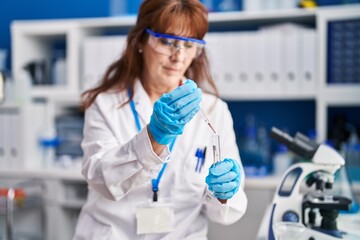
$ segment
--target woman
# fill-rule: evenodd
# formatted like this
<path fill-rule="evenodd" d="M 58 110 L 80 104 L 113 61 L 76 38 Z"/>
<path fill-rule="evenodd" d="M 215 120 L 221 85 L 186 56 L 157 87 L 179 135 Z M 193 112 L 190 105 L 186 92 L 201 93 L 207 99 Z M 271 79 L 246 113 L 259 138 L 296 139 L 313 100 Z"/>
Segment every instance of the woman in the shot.
<path fill-rule="evenodd" d="M 216 97 L 216 89 L 209 72 L 203 38 L 208 29 L 207 10 L 198 0 L 145 0 L 140 7 L 137 22 L 128 35 L 126 48 L 121 58 L 109 67 L 100 86 L 84 93 L 85 120 L 83 146 L 84 156 L 82 173 L 88 182 L 89 188 L 88 201 L 84 206 L 80 215 L 74 239 L 207 239 L 207 219 L 227 225 L 236 222 L 246 212 L 247 200 L 243 190 L 244 176 L 236 144 L 231 116 L 226 104 Z M 221 143 L 221 154 L 225 159 L 213 165 L 212 148 L 212 132 L 199 113 L 200 107 L 208 117 L 215 130 L 219 132 Z M 205 87 L 212 88 L 215 95 L 205 93 Z"/>

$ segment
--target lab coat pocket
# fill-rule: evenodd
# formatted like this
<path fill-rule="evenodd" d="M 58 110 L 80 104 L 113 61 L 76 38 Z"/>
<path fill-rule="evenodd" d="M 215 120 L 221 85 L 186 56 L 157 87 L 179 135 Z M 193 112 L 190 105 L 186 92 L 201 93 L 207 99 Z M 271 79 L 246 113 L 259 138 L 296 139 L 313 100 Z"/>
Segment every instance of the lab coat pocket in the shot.
<path fill-rule="evenodd" d="M 195 190 L 199 190 L 196 188 L 203 187 L 204 187 L 205 181 L 205 180 L 208 170 L 206 166 L 207 165 L 200 163 L 205 160 L 199 159 L 198 161 L 196 158 L 192 158 L 191 161 L 187 161 L 187 162 L 184 166 L 185 170 L 184 168 L 185 175 L 184 173 L 185 178 L 184 180 Z M 201 166 L 201 171 L 199 170 L 200 168 Z"/>
<path fill-rule="evenodd" d="M 176 179 L 177 183 L 175 189 L 176 193 L 175 195 L 180 199 L 176 199 L 180 202 L 193 202 L 200 201 L 203 197 L 206 187 L 205 179 L 208 172 L 208 168 L 205 161 L 202 167 L 200 172 L 199 170 L 195 170 L 200 168 L 195 166 L 200 164 L 197 163 L 197 158 L 191 157 L 183 164 L 181 174 L 178 174 Z M 179 196 L 187 196 L 185 197 L 181 197 L 181 200 Z"/>
<path fill-rule="evenodd" d="M 79 218 L 78 225 L 76 229 L 76 231 L 75 236 L 73 240 L 110 240 L 111 234 L 111 228 L 110 226 L 105 224 L 98 221 L 87 213 L 83 212 L 82 212 Z"/>

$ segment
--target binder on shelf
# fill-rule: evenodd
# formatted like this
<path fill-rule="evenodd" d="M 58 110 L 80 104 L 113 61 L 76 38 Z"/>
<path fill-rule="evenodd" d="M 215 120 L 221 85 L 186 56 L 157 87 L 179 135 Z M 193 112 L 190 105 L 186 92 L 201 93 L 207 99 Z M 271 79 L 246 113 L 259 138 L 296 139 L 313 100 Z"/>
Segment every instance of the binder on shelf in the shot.
<path fill-rule="evenodd" d="M 292 29 L 289 31 L 283 31 L 284 47 L 284 55 L 283 62 L 284 68 L 285 90 L 287 92 L 297 92 L 300 86 L 299 79 L 299 62 L 300 64 L 299 58 L 300 44 L 299 42 L 300 38 L 300 34 L 298 29 Z"/>
<path fill-rule="evenodd" d="M 266 34 L 260 31 L 253 34 L 253 41 L 251 41 L 254 45 L 252 54 L 253 64 L 252 63 L 253 69 L 252 67 L 253 71 L 252 73 L 253 75 L 251 79 L 253 79 L 252 86 L 257 92 L 266 92 L 269 86 L 269 80 L 266 73 L 267 69 L 266 65 L 267 65 L 266 57 L 265 52 L 266 54 Z"/>
<path fill-rule="evenodd" d="M 6 167 L 6 153 L 5 144 L 7 132 L 6 129 L 6 122 L 5 117 L 6 117 L 4 109 L 0 108 L 0 169 L 5 169 Z"/>
<path fill-rule="evenodd" d="M 234 53 L 232 53 L 236 56 L 235 67 L 234 65 L 237 82 L 236 80 L 237 90 L 241 93 L 250 94 L 254 92 L 254 81 L 253 83 L 254 77 L 254 70 L 253 66 L 254 56 L 253 58 L 254 52 L 253 48 L 254 46 L 253 40 L 254 42 L 255 32 L 246 31 L 235 34 L 235 40 Z"/>
<path fill-rule="evenodd" d="M 208 33 L 205 38 L 206 42 L 206 51 L 209 61 L 210 69 L 212 76 L 214 79 L 215 83 L 219 90 L 220 95 L 225 92 L 222 90 L 223 84 L 223 74 L 222 65 L 223 67 L 222 59 L 223 55 L 222 54 L 222 33 L 212 32 L 214 33 Z"/>
<path fill-rule="evenodd" d="M 229 38 L 230 40 L 226 42 L 227 45 L 224 58 L 230 59 L 221 63 L 225 68 L 230 68 L 229 72 L 231 73 L 232 79 L 231 83 L 228 87 L 230 97 L 238 97 L 241 93 L 248 94 L 254 91 L 257 91 L 254 80 L 255 79 L 254 64 L 254 52 L 255 54 L 254 46 L 255 48 L 254 40 L 257 34 L 253 32 L 244 31 L 246 32 L 235 32 L 229 33 Z"/>
<path fill-rule="evenodd" d="M 17 169 L 21 168 L 21 164 L 19 156 L 20 154 L 20 150 L 19 146 L 21 145 L 19 133 L 19 127 L 20 129 L 19 122 L 20 118 L 18 109 L 11 109 L 11 111 L 7 116 L 9 123 L 8 122 L 9 127 L 8 148 L 8 152 L 10 167 L 13 169 Z"/>
<path fill-rule="evenodd" d="M 301 43 L 300 50 L 300 74 L 299 72 L 300 80 L 300 86 L 302 91 L 308 93 L 314 93 L 317 79 L 316 72 L 316 49 L 315 45 L 316 41 L 316 34 L 315 30 L 311 29 L 305 29 L 301 31 L 300 40 L 300 45 Z"/>
<path fill-rule="evenodd" d="M 56 113 L 52 113 L 48 103 L 40 102 L 35 102 L 22 109 L 21 115 L 19 115 L 19 123 L 22 117 L 24 120 L 20 122 L 22 126 L 21 133 L 21 137 L 23 144 L 20 149 L 19 155 L 22 159 L 22 167 L 29 169 L 40 169 L 45 167 L 43 160 L 44 156 L 43 150 L 39 141 L 42 136 L 43 136 L 45 131 L 48 131 L 53 128 L 53 119 L 51 119 L 52 114 Z M 32 118 L 32 122 L 26 121 L 30 115 Z M 50 107 L 54 107 L 55 107 L 55 104 Z"/>
<path fill-rule="evenodd" d="M 125 36 L 95 36 L 89 37 L 84 40 L 83 60 L 82 81 L 82 90 L 86 90 L 95 86 L 99 83 L 109 65 L 115 60 L 119 58 L 123 50 L 126 40 Z"/>
<path fill-rule="evenodd" d="M 281 93 L 284 89 L 283 60 L 284 50 L 282 40 L 282 34 L 278 31 L 267 31 L 262 34 L 266 36 L 265 45 L 266 45 L 265 50 L 266 67 L 265 71 L 266 77 L 268 80 L 268 85 L 266 86 L 268 91 L 274 93 Z"/>
<path fill-rule="evenodd" d="M 12 134 L 11 125 L 11 120 L 10 116 L 11 108 L 6 108 L 3 110 L 5 110 L 3 115 L 4 119 L 3 121 L 4 123 L 4 153 L 5 151 L 4 160 L 6 169 L 12 169 L 13 163 L 12 164 L 12 159 L 10 153 L 10 139 Z"/>
<path fill-rule="evenodd" d="M 300 53 L 301 43 L 300 45 L 302 31 L 307 28 L 301 25 L 290 23 L 281 24 L 265 27 L 260 30 L 269 34 L 270 38 L 274 38 L 275 44 L 273 49 L 269 49 L 274 52 L 278 45 L 280 41 L 280 48 L 281 67 L 280 78 L 282 83 L 278 84 L 282 92 L 283 91 L 291 93 L 295 93 L 299 91 L 301 85 L 300 82 Z M 277 64 L 273 61 L 271 61 L 270 65 Z M 279 36 L 275 36 L 279 33 L 281 38 L 276 40 Z"/>
<path fill-rule="evenodd" d="M 83 49 L 83 54 L 82 58 L 83 63 L 82 78 L 82 90 L 86 90 L 94 86 L 98 82 L 101 77 L 98 67 L 97 62 L 99 58 L 101 50 L 99 45 L 97 41 L 97 38 L 89 37 L 84 40 Z"/>
<path fill-rule="evenodd" d="M 238 88 L 236 84 L 236 73 L 237 57 L 234 53 L 234 48 L 235 48 L 237 44 L 235 39 L 234 38 L 234 33 L 232 32 L 230 33 L 224 33 L 221 39 L 221 45 L 222 51 L 220 51 L 221 53 L 221 57 L 219 63 L 221 66 L 223 74 L 222 79 L 222 84 L 221 89 L 224 94 L 222 95 L 229 97 L 236 96 L 237 92 L 238 92 Z"/>

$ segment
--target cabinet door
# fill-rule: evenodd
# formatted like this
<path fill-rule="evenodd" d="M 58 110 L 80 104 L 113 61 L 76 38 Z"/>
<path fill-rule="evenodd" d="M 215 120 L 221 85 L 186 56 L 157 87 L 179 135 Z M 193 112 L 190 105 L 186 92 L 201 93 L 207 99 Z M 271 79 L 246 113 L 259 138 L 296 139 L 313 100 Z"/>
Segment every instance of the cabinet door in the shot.
<path fill-rule="evenodd" d="M 38 180 L 11 178 L 6 178 L 0 177 L 0 239 L 5 239 L 6 235 L 8 237 L 12 236 L 16 239 L 44 239 L 45 229 L 44 197 L 45 189 L 42 181 Z M 7 196 L 9 189 L 11 189 L 15 192 L 10 202 Z"/>
<path fill-rule="evenodd" d="M 274 192 L 273 190 L 253 189 L 245 189 L 245 192 L 248 198 L 248 204 L 247 211 L 243 217 L 237 222 L 231 225 L 226 226 L 210 222 L 209 224 L 208 239 L 211 240 L 215 240 L 219 239 L 226 240 L 251 240 L 256 239 L 258 229 L 262 220 L 264 214 L 267 207 L 271 202 L 273 197 Z"/>

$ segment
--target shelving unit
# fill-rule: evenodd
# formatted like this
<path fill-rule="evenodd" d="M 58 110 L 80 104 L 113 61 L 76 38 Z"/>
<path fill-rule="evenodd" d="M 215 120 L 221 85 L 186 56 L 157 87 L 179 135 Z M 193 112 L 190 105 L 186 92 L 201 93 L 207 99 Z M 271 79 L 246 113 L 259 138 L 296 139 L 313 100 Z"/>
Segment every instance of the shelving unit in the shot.
<path fill-rule="evenodd" d="M 317 81 L 314 92 L 288 92 L 284 91 L 276 92 L 261 91 L 255 89 L 251 92 L 229 93 L 222 91 L 221 95 L 224 99 L 233 101 L 254 100 L 316 100 L 316 129 L 318 136 L 318 141 L 324 141 L 326 137 L 326 110 L 328 106 L 336 104 L 343 105 L 360 105 L 360 84 L 342 86 L 338 85 L 330 85 L 326 83 L 326 47 L 327 21 L 334 19 L 345 19 L 359 17 L 360 5 L 349 5 L 351 6 L 321 8 L 314 10 L 305 10 L 301 9 L 257 12 L 239 12 L 213 13 L 209 14 L 210 26 L 210 32 L 217 31 L 239 31 L 252 30 L 268 25 L 287 22 L 302 24 L 315 28 L 317 37 Z M 53 42 L 60 40 L 66 42 L 67 77 L 65 86 L 33 86 L 30 91 L 33 98 L 43 98 L 55 104 L 71 98 L 75 104 L 79 101 L 79 95 L 83 91 L 82 60 L 83 48 L 82 44 L 88 36 L 102 36 L 110 34 L 125 35 L 135 22 L 136 17 L 116 17 L 114 18 L 82 19 L 39 21 L 15 21 L 11 28 L 12 32 L 13 72 L 14 79 L 21 80 L 21 68 L 28 62 L 35 59 L 45 59 L 48 63 L 51 58 L 51 47 Z M 47 118 L 52 119 L 51 110 L 47 110 L 51 115 Z"/>
<path fill-rule="evenodd" d="M 35 233 L 40 234 L 40 230 L 43 231 L 42 236 L 33 239 L 47 239 L 60 240 L 71 239 L 75 228 L 77 219 L 81 208 L 86 201 L 87 193 L 87 184 L 78 171 L 63 170 L 59 169 L 35 170 L 6 170 L 0 169 L 0 188 L 2 188 L 24 182 L 30 182 L 29 179 L 42 186 L 41 192 L 41 202 L 37 201 L 35 209 L 35 201 L 40 196 L 32 194 L 37 192 L 32 191 L 28 202 L 34 204 L 26 208 L 24 206 L 16 212 L 14 228 L 14 232 L 21 230 L 27 233 Z M 2 200 L 0 196 L 0 235 L 6 222 L 2 220 Z M 23 239 L 32 239 L 30 235 Z M 25 214 L 19 215 L 21 209 Z M 33 190 L 33 185 L 29 185 Z M 16 185 L 21 187 L 24 185 Z"/>
<path fill-rule="evenodd" d="M 355 19 L 360 20 L 359 8 L 355 6 L 350 6 L 339 11 L 335 8 L 330 8 L 321 12 L 317 18 L 317 27 L 319 42 L 318 40 L 319 75 L 320 83 L 317 96 L 317 108 L 316 117 L 317 115 L 316 128 L 318 129 L 319 139 L 324 141 L 326 138 L 326 131 L 327 127 L 326 123 L 328 114 L 327 112 L 329 107 L 334 106 L 358 106 L 360 111 L 360 82 L 352 84 L 351 83 L 341 84 L 329 84 L 327 81 L 326 71 L 327 73 L 327 67 L 326 63 L 328 55 L 327 51 L 328 43 L 327 39 L 328 33 L 328 22 L 333 21 Z"/>
<path fill-rule="evenodd" d="M 6 184 L 6 180 L 1 182 L 2 194 L 0 197 L 0 239 L 29 239 L 40 240 L 45 238 L 45 222 L 44 195 L 45 193 L 41 181 L 27 179 L 23 181 L 17 181 Z M 31 226 L 27 223 L 33 221 Z M 32 220 L 37 218 L 37 221 Z"/>
<path fill-rule="evenodd" d="M 81 207 L 85 200 L 84 195 L 77 196 L 73 198 L 68 195 L 69 191 L 79 192 L 83 194 L 86 184 L 78 171 L 42 170 L 37 143 L 40 126 L 52 127 L 60 105 L 75 105 L 79 103 L 81 93 L 84 85 L 82 73 L 83 67 L 82 57 L 84 49 L 83 43 L 89 37 L 113 35 L 125 35 L 136 21 L 136 17 L 116 17 L 112 18 L 26 21 L 16 21 L 11 25 L 12 37 L 12 66 L 13 78 L 17 81 L 22 81 L 22 68 L 27 62 L 43 58 L 47 63 L 51 62 L 53 46 L 55 42 L 62 42 L 66 47 L 66 85 L 32 86 L 29 90 L 29 101 L 41 99 L 40 102 L 24 104 L 20 103 L 17 107 L 21 110 L 21 130 L 24 135 L 20 145 L 21 157 L 19 170 L 7 172 L 0 172 L 0 176 L 25 178 L 35 176 L 39 176 L 46 181 L 49 196 L 57 196 L 47 200 L 46 210 L 49 224 L 48 231 L 52 233 L 51 237 L 57 236 L 61 239 L 70 239 L 76 219 Z M 360 84 L 346 85 L 328 85 L 326 78 L 327 23 L 331 20 L 355 18 L 360 19 L 360 5 L 351 5 L 349 6 L 320 8 L 315 10 L 304 10 L 300 9 L 259 12 L 237 12 L 213 13 L 209 14 L 210 26 L 210 32 L 227 31 L 254 31 L 261 27 L 275 24 L 288 22 L 306 25 L 316 31 L 316 71 L 316 83 L 313 91 L 306 92 L 290 91 L 275 91 L 271 92 L 255 89 L 250 92 L 219 92 L 225 100 L 242 102 L 251 101 L 314 101 L 316 106 L 315 119 L 317 135 L 317 141 L 322 142 L 326 139 L 328 108 L 334 106 L 351 106 L 360 107 Z M 259 189 L 249 188 L 250 195 L 259 196 Z M 271 186 L 265 190 L 270 199 L 275 186 Z M 36 122 L 36 130 L 28 130 L 33 127 Z M 257 211 L 256 220 L 261 215 Z M 262 184 L 268 180 L 259 180 Z M 41 113 L 45 114 L 41 120 Z M 29 172 L 30 168 L 36 169 Z M 256 210 L 256 205 L 251 207 Z M 250 218 L 250 222 L 256 221 Z"/>

